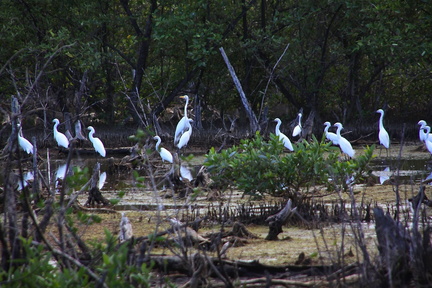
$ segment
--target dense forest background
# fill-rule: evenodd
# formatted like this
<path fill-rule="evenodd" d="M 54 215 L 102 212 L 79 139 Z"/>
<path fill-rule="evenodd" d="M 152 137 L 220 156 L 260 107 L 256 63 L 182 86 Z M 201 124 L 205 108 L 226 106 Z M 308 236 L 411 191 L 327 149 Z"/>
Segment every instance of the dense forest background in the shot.
<path fill-rule="evenodd" d="M 38 125 L 38 119 L 51 119 L 67 112 L 77 115 L 91 115 L 92 119 L 108 125 L 134 123 L 143 127 L 179 118 L 173 107 L 178 107 L 181 114 L 183 102 L 176 97 L 185 93 L 191 97 L 195 129 L 203 129 L 215 120 L 238 117 L 248 122 L 241 100 L 218 48 L 223 47 L 237 74 L 253 111 L 260 124 L 279 116 L 285 124 L 294 119 L 300 109 L 304 110 L 305 119 L 312 111 L 321 131 L 323 121 L 340 122 L 354 129 L 360 125 L 376 124 L 379 115 L 374 112 L 380 107 L 386 111 L 386 124 L 409 123 L 413 129 L 419 119 L 431 120 L 429 116 L 432 106 L 431 88 L 432 20 L 432 5 L 427 1 L 397 1 L 391 0 L 369 1 L 287 1 L 243 0 L 239 1 L 211 0 L 178 1 L 134 0 L 63 1 L 20 0 L 16 1 L 1 1 L 0 65 L 1 121 L 8 124 L 11 116 L 9 99 L 13 95 L 19 98 L 23 120 Z"/>

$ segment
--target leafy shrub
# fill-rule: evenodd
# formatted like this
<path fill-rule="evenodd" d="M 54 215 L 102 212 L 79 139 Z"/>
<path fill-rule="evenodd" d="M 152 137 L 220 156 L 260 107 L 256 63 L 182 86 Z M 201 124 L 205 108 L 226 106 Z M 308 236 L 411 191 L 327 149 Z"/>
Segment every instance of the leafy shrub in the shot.
<path fill-rule="evenodd" d="M 281 196 L 294 199 L 302 195 L 301 190 L 308 192 L 310 187 L 317 185 L 324 185 L 331 191 L 338 189 L 347 189 L 349 183 L 354 183 L 359 181 L 367 175 L 370 161 L 373 157 L 374 146 L 366 148 L 364 155 L 344 161 L 340 160 L 342 156 L 338 147 L 332 146 L 323 139 L 319 142 L 314 136 L 311 142 L 305 141 L 293 144 L 294 148 L 293 152 L 286 153 L 282 143 L 276 135 L 271 134 L 269 141 L 265 141 L 258 132 L 253 139 L 243 139 L 239 146 L 234 146 L 219 153 L 212 148 L 206 156 L 205 164 L 217 185 L 223 190 L 234 187 L 243 190 L 245 194 L 258 197 L 268 194 L 274 196 Z"/>

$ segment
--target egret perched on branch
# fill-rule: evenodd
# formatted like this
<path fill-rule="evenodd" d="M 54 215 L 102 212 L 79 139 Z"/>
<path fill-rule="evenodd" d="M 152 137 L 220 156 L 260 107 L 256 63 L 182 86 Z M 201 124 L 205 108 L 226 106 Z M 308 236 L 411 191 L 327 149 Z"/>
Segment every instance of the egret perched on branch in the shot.
<path fill-rule="evenodd" d="M 192 134 L 192 128 L 191 124 L 193 121 L 192 119 L 188 119 L 187 124 L 187 131 L 184 132 L 181 136 L 177 144 L 178 149 L 180 149 L 183 147 L 187 146 L 188 143 Z"/>
<path fill-rule="evenodd" d="M 155 147 L 156 149 L 159 153 L 163 161 L 167 161 L 171 163 L 173 163 L 173 157 L 171 153 L 166 149 L 162 147 L 159 147 L 161 142 L 161 138 L 158 136 L 156 136 L 152 139 L 157 140 L 156 146 Z"/>
<path fill-rule="evenodd" d="M 277 122 L 277 124 L 275 130 L 275 135 L 278 136 L 280 141 L 282 141 L 284 146 L 291 151 L 294 151 L 294 149 L 291 142 L 287 136 L 281 132 L 280 133 L 281 120 L 278 118 L 277 118 L 273 121 Z"/>
<path fill-rule="evenodd" d="M 345 138 L 340 135 L 340 132 L 343 128 L 342 124 L 338 122 L 333 125 L 337 127 L 338 127 L 336 134 L 338 138 L 338 144 L 343 153 L 347 154 L 349 157 L 353 158 L 355 154 L 355 150 L 352 147 L 351 143 Z"/>
<path fill-rule="evenodd" d="M 68 148 L 69 144 L 69 142 L 66 136 L 62 133 L 57 130 L 58 124 L 59 126 L 59 121 L 58 119 L 54 119 L 53 122 L 55 123 L 53 128 L 54 136 L 54 137 L 57 142 L 59 147 L 60 146 L 66 148 Z"/>
<path fill-rule="evenodd" d="M 302 127 L 301 123 L 302 113 L 298 113 L 298 123 L 293 130 L 292 136 L 294 137 L 299 136 L 300 136 L 302 131 Z"/>
<path fill-rule="evenodd" d="M 92 143 L 95 150 L 103 157 L 107 156 L 106 155 L 106 152 L 104 146 L 102 142 L 99 138 L 93 137 L 94 132 L 95 134 L 95 129 L 91 126 L 90 126 L 86 129 L 90 130 L 89 134 L 89 138 Z"/>
<path fill-rule="evenodd" d="M 18 134 L 18 142 L 19 144 L 22 149 L 23 150 L 29 154 L 33 154 L 34 152 L 34 148 L 32 144 L 25 138 L 22 135 L 22 129 L 21 125 L 18 124 L 19 129 Z"/>
<path fill-rule="evenodd" d="M 327 139 L 331 141 L 334 145 L 338 145 L 338 138 L 336 134 L 332 132 L 328 132 L 329 129 L 332 123 L 328 122 L 328 121 L 323 124 L 327 127 L 325 127 L 324 132 Z"/>
<path fill-rule="evenodd" d="M 390 143 L 390 139 L 388 134 L 385 128 L 384 127 L 383 122 L 384 112 L 382 109 L 378 109 L 376 112 L 381 114 L 379 121 L 379 138 L 380 144 L 381 144 L 387 149 L 389 149 Z"/>
<path fill-rule="evenodd" d="M 174 138 L 174 145 L 178 145 L 177 144 L 183 133 L 185 133 L 188 128 L 189 121 L 188 123 L 189 118 L 187 116 L 187 107 L 189 102 L 189 98 L 187 95 L 184 95 L 179 97 L 179 98 L 186 99 L 186 101 L 184 109 L 184 116 L 181 118 L 176 127 Z"/>

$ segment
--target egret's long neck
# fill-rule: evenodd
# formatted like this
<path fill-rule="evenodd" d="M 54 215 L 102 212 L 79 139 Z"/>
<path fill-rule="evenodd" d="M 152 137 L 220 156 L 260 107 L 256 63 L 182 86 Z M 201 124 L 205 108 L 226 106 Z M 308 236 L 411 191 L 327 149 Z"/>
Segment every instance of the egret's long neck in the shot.
<path fill-rule="evenodd" d="M 277 136 L 281 133 L 280 132 L 281 121 L 278 121 L 275 129 L 275 132 Z"/>
<path fill-rule="evenodd" d="M 54 133 L 57 133 L 58 132 L 57 128 L 59 124 L 60 123 L 55 123 L 54 128 Z"/>
<path fill-rule="evenodd" d="M 341 137 L 340 132 L 342 128 L 342 126 L 338 126 L 338 128 L 336 132 L 338 137 L 340 138 Z"/>
<path fill-rule="evenodd" d="M 325 135 L 326 133 L 327 135 L 330 125 L 326 124 L 325 126 L 324 133 L 325 131 Z"/>
<path fill-rule="evenodd" d="M 382 129 L 383 129 L 383 121 L 384 113 L 381 113 L 380 119 L 379 122 L 379 128 Z"/>
<path fill-rule="evenodd" d="M 157 151 L 159 151 L 159 149 L 160 151 L 159 146 L 161 142 L 161 140 L 160 137 L 157 141 L 156 146 L 155 146 Z"/>
<path fill-rule="evenodd" d="M 190 98 L 186 98 L 186 103 L 184 109 L 184 117 L 188 118 L 187 117 L 187 110 L 189 99 Z"/>

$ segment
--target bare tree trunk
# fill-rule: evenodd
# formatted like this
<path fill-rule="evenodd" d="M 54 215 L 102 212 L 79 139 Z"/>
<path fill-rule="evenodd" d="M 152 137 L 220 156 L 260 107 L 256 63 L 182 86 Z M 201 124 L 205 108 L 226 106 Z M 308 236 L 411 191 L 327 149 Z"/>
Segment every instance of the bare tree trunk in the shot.
<path fill-rule="evenodd" d="M 250 105 L 247 100 L 246 96 L 243 90 L 240 82 L 236 75 L 235 71 L 230 62 L 223 48 L 219 48 L 219 49 L 226 64 L 236 87 L 240 95 L 241 100 L 250 121 L 250 126 L 252 133 L 254 133 L 259 130 L 258 120 L 257 119 Z"/>
<path fill-rule="evenodd" d="M 138 107 L 140 107 L 139 92 L 141 88 L 142 80 L 147 63 L 148 55 L 149 55 L 150 43 L 153 25 L 153 14 L 157 8 L 157 0 L 151 0 L 150 2 L 151 6 L 147 18 L 144 31 L 140 28 L 137 22 L 135 17 L 130 9 L 128 0 L 120 0 L 124 10 L 130 19 L 131 24 L 136 34 L 141 41 L 138 53 L 138 57 L 137 62 L 134 68 L 135 72 L 132 88 L 129 94 L 130 99 L 129 100 L 128 107 L 129 111 L 134 119 L 136 123 L 147 125 L 149 123 L 142 123 L 142 118 L 139 114 Z"/>

